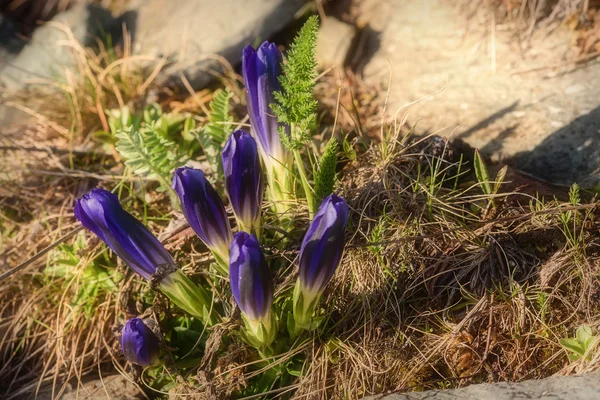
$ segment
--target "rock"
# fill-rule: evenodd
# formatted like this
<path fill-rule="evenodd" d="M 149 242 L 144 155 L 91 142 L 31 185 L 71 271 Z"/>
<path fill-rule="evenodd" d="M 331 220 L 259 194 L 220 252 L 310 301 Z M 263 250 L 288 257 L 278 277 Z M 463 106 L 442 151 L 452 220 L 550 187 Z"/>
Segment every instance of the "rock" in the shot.
<path fill-rule="evenodd" d="M 17 24 L 9 18 L 0 14 L 0 71 L 13 63 L 15 58 L 26 43 L 18 33 Z M 0 123 L 5 127 L 16 120 L 29 118 L 26 114 L 15 110 L 0 103 Z M 0 73 L 0 81 L 2 75 Z"/>
<path fill-rule="evenodd" d="M 317 47 L 317 61 L 321 69 L 334 68 L 342 68 L 346 60 L 356 33 L 356 27 L 338 20 L 332 17 L 328 17 L 320 26 Z"/>
<path fill-rule="evenodd" d="M 67 11 L 56 16 L 48 23 L 36 29 L 31 38 L 11 61 L 0 66 L 0 81 L 9 91 L 13 91 L 25 88 L 30 81 L 44 79 L 62 82 L 66 82 L 64 72 L 68 69 L 76 73 L 77 65 L 77 57 L 73 48 L 69 43 L 70 37 L 65 28 L 71 29 L 73 39 L 86 46 L 94 44 L 94 40 L 101 35 L 112 32 L 119 24 L 109 11 L 99 6 L 79 4 Z"/>
<path fill-rule="evenodd" d="M 146 398 L 137 386 L 121 375 L 114 375 L 103 378 L 103 380 L 98 379 L 85 382 L 79 389 L 73 388 L 60 398 L 62 400 L 75 400 L 79 399 L 94 400 L 103 400 L 107 399 L 116 400 L 129 400 Z"/>
<path fill-rule="evenodd" d="M 506 382 L 490 384 L 478 384 L 459 389 L 441 390 L 372 396 L 364 400 L 423 400 L 427 399 L 446 400 L 513 400 L 536 399 L 569 400 L 596 400 L 600 398 L 600 374 L 596 373 L 582 376 L 556 376 L 540 380 L 531 380 L 518 383 L 512 383 Z"/>
<path fill-rule="evenodd" d="M 167 58 L 170 64 L 163 69 L 157 79 L 158 84 L 182 84 L 180 74 L 184 74 L 193 87 L 200 87 L 214 78 L 214 72 L 222 70 L 221 60 L 225 60 L 234 65 L 240 62 L 243 47 L 266 39 L 283 28 L 294 19 L 294 15 L 306 1 L 300 0 L 220 0 L 199 0 L 195 1 L 183 0 L 139 0 L 134 2 L 130 9 L 130 25 L 135 25 L 133 39 L 135 53 Z"/>
<path fill-rule="evenodd" d="M 0 65 L 0 70 L 5 65 L 11 62 L 14 57 L 22 48 L 25 44 L 24 39 L 19 35 L 16 23 L 7 17 L 0 15 L 0 59 L 2 62 Z"/>
<path fill-rule="evenodd" d="M 572 44 L 572 32 L 556 29 L 546 36 L 546 31 L 533 34 L 526 48 L 520 49 L 514 30 L 506 26 L 494 25 L 487 9 L 470 18 L 452 2 L 441 0 L 364 0 L 360 14 L 371 15 L 368 24 L 372 30 L 378 32 L 376 41 L 372 46 L 373 54 L 362 71 L 366 81 L 381 88 L 381 104 L 385 99 L 390 79 L 391 83 L 387 112 L 389 117 L 401 119 L 408 108 L 403 106 L 419 100 L 410 110 L 408 122 L 417 125 L 416 131 L 425 134 L 433 132 L 463 141 L 480 150 L 494 161 L 507 162 L 538 177 L 554 183 L 571 184 L 574 180 L 587 186 L 600 182 L 600 142 L 598 115 L 600 104 L 600 63 L 594 61 L 579 67 L 572 61 L 578 56 Z M 489 34 L 495 26 L 495 35 Z"/>

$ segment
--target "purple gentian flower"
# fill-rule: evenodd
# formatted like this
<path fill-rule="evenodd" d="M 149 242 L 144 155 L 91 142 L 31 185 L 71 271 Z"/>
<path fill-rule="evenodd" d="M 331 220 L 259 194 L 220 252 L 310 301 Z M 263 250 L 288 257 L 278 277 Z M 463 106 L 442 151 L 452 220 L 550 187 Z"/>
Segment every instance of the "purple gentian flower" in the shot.
<path fill-rule="evenodd" d="M 256 237 L 245 232 L 239 232 L 234 235 L 234 238 L 230 246 L 230 259 L 229 268 L 230 282 L 233 295 L 241 311 L 251 320 L 260 320 L 265 318 L 270 312 L 273 299 L 273 286 L 272 277 L 267 262 Z"/>
<path fill-rule="evenodd" d="M 102 240 L 133 270 L 147 280 L 157 279 L 156 283 L 159 289 L 166 295 L 178 306 L 190 314 L 208 323 L 214 323 L 213 318 L 209 313 L 210 301 L 211 297 L 204 288 L 195 284 L 176 267 L 171 257 L 155 236 L 139 221 L 121 207 L 117 196 L 103 189 L 96 188 L 76 202 L 74 212 L 77 219 Z"/>
<path fill-rule="evenodd" d="M 225 208 L 221 199 L 216 191 L 208 181 L 201 170 L 184 167 L 176 169 L 172 185 L 180 200 L 184 216 L 199 238 L 215 253 L 224 260 L 228 260 L 228 247 L 232 237 L 231 229 Z"/>
<path fill-rule="evenodd" d="M 158 339 L 152 331 L 140 318 L 134 318 L 127 321 L 122 330 L 121 343 L 123 352 L 127 360 L 142 366 L 152 366 L 159 363 L 160 348 Z"/>
<path fill-rule="evenodd" d="M 76 201 L 74 210 L 75 216 L 83 225 L 94 233 L 110 247 L 127 265 L 148 281 L 160 265 L 174 265 L 171 257 L 155 236 L 138 220 L 123 209 L 116 195 L 104 189 L 96 188 Z"/>
<path fill-rule="evenodd" d="M 288 157 L 287 152 L 280 140 L 278 129 L 279 124 L 271 109 L 271 105 L 275 100 L 273 92 L 281 90 L 279 76 L 281 72 L 282 54 L 274 43 L 263 42 L 257 50 L 250 46 L 246 46 L 243 51 L 242 71 L 247 92 L 247 105 L 253 134 L 257 140 L 264 162 L 269 165 L 273 164 L 272 159 L 276 163 L 285 164 Z"/>
<path fill-rule="evenodd" d="M 225 179 L 225 186 L 230 203 L 236 216 L 241 223 L 243 229 L 258 229 L 260 222 L 260 218 L 264 189 L 262 170 L 255 140 L 251 135 L 241 130 L 237 130 L 231 134 L 222 152 L 222 161 Z"/>
<path fill-rule="evenodd" d="M 321 293 L 333 275 L 341 259 L 344 249 L 344 232 L 349 213 L 348 206 L 344 199 L 332 193 L 324 199 L 318 210 L 305 235 L 301 246 L 299 260 L 299 278 L 300 290 L 313 297 Z"/>

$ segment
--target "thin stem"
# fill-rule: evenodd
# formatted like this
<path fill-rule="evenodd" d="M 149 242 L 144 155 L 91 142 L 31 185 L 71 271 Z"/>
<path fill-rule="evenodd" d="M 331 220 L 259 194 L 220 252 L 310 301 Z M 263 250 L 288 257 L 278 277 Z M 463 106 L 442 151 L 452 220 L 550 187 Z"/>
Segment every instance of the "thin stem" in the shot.
<path fill-rule="evenodd" d="M 311 219 L 314 215 L 314 209 L 312 189 L 308 180 L 302 159 L 299 150 L 294 150 L 293 152 L 296 164 L 297 164 L 299 174 L 301 179 L 301 183 L 303 187 L 305 194 L 306 200 L 308 204 L 309 215 Z"/>
<path fill-rule="evenodd" d="M 285 214 L 287 207 L 285 203 L 286 197 L 281 189 L 281 186 L 278 179 L 276 172 L 271 168 L 267 168 L 268 191 L 270 200 L 273 201 L 273 206 L 276 213 L 281 215 Z"/>
<path fill-rule="evenodd" d="M 224 276 L 228 278 L 229 276 L 229 267 L 228 256 L 227 259 L 222 255 L 217 252 L 218 251 L 211 250 L 211 252 L 216 262 L 216 267 L 217 271 L 221 273 Z"/>

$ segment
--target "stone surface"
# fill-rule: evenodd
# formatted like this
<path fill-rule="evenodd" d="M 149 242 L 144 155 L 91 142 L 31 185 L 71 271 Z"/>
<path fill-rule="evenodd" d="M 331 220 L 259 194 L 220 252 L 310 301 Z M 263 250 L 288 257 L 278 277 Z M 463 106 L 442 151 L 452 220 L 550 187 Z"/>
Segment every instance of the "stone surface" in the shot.
<path fill-rule="evenodd" d="M 595 373 L 582 376 L 557 376 L 539 380 L 533 380 L 516 383 L 508 383 L 482 384 L 472 385 L 464 388 L 448 390 L 439 390 L 372 396 L 365 398 L 365 400 L 423 400 L 427 399 L 444 400 L 524 400 L 528 399 L 569 400 L 595 400 L 600 399 L 600 374 Z"/>
<path fill-rule="evenodd" d="M 25 44 L 24 39 L 18 35 L 18 31 L 16 23 L 7 17 L 0 15 L 0 69 L 2 69 L 6 64 L 11 62 L 14 57 L 22 48 Z"/>
<path fill-rule="evenodd" d="M 115 400 L 127 400 L 142 399 L 147 398 L 140 391 L 138 387 L 121 375 L 114 375 L 106 377 L 102 380 L 97 379 L 86 382 L 77 390 L 74 388 L 60 398 L 60 400 L 75 400 L 79 399 L 94 400 L 104 400 L 108 399 Z"/>
<path fill-rule="evenodd" d="M 317 48 L 317 61 L 321 69 L 334 68 L 342 68 L 349 52 L 356 33 L 356 27 L 338 20 L 332 17 L 329 17 L 320 25 Z"/>
<path fill-rule="evenodd" d="M 130 381 L 122 375 L 109 375 L 99 379 L 84 378 L 84 382 L 77 387 L 77 383 L 69 384 L 60 397 L 57 397 L 53 391 L 51 383 L 41 387 L 35 398 L 38 400 L 128 400 L 147 399 L 148 397 L 142 392 L 138 386 Z M 23 394 L 24 398 L 34 398 L 31 394 Z"/>
<path fill-rule="evenodd" d="M 462 140 L 481 150 L 495 161 L 507 161 L 517 167 L 552 182 L 566 184 L 576 181 L 585 185 L 597 183 L 600 179 L 600 60 L 580 65 L 571 62 L 577 55 L 572 40 L 572 33 L 560 27 L 550 33 L 541 32 L 534 34 L 528 42 L 520 43 L 515 38 L 514 30 L 494 23 L 489 13 L 481 13 L 486 18 L 468 18 L 453 3 L 443 0 L 365 0 L 362 5 L 370 27 L 374 33 L 371 46 L 375 51 L 364 67 L 363 74 L 367 82 L 381 86 L 383 100 L 391 78 L 388 112 L 392 120 L 395 115 L 400 119 L 407 108 L 401 107 L 418 100 L 409 113 L 409 123 L 417 123 L 417 131 L 424 133 L 438 132 L 442 135 Z"/>
<path fill-rule="evenodd" d="M 195 0 L 171 0 L 167 2 L 160 0 L 139 0 L 133 2 L 129 14 L 128 23 L 133 29 L 134 53 L 168 58 L 170 64 L 164 68 L 158 78 L 158 82 L 182 85 L 180 74 L 184 74 L 193 87 L 200 87 L 214 78 L 214 71 L 221 70 L 220 60 L 225 60 L 234 65 L 240 62 L 243 47 L 249 44 L 253 45 L 268 38 L 283 28 L 293 19 L 294 15 L 305 2 L 304 0 Z"/>
<path fill-rule="evenodd" d="M 9 91 L 19 90 L 26 87 L 29 83 L 42 80 L 50 80 L 64 83 L 66 69 L 76 73 L 77 62 L 72 39 L 86 46 L 92 45 L 95 39 L 103 33 L 111 33 L 119 25 L 109 11 L 99 6 L 80 4 L 67 11 L 56 16 L 48 23 L 36 29 L 31 38 L 20 50 L 17 54 L 0 66 L 0 82 Z"/>

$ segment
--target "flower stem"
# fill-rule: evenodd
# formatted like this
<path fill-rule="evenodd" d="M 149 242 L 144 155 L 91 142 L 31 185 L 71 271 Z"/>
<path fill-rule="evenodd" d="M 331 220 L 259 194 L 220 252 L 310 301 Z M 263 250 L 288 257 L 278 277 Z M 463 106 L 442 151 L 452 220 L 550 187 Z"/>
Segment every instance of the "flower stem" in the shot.
<path fill-rule="evenodd" d="M 308 180 L 304 166 L 300 153 L 297 149 L 293 151 L 294 157 L 296 162 L 302 185 L 304 190 L 309 212 L 310 219 L 314 216 L 314 209 L 312 189 Z"/>
<path fill-rule="evenodd" d="M 273 202 L 273 207 L 275 212 L 280 215 L 284 215 L 287 211 L 286 196 L 282 190 L 281 185 L 278 179 L 277 173 L 272 169 L 267 169 L 268 191 L 270 200 Z"/>
<path fill-rule="evenodd" d="M 181 271 L 177 270 L 162 278 L 160 282 L 160 290 L 176 305 L 193 316 L 200 319 L 209 326 L 214 325 L 217 321 L 217 314 L 211 312 L 211 298 L 207 291 L 201 286 L 195 284 L 184 274 Z"/>
<path fill-rule="evenodd" d="M 229 276 L 229 266 L 228 257 L 225 257 L 214 250 L 211 250 L 211 254 L 212 253 L 216 263 L 216 268 L 219 273 L 223 274 L 224 277 L 228 278 Z"/>

